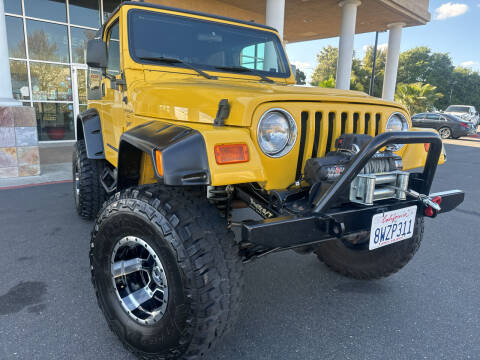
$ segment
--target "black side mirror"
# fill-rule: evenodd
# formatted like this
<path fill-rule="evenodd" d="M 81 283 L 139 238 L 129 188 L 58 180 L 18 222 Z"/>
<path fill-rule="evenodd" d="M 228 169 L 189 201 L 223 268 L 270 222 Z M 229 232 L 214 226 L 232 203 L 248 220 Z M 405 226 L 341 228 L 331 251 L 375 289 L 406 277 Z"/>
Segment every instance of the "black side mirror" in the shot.
<path fill-rule="evenodd" d="M 93 39 L 88 41 L 87 46 L 87 64 L 89 67 L 105 69 L 107 68 L 107 47 L 106 43 L 99 39 Z"/>

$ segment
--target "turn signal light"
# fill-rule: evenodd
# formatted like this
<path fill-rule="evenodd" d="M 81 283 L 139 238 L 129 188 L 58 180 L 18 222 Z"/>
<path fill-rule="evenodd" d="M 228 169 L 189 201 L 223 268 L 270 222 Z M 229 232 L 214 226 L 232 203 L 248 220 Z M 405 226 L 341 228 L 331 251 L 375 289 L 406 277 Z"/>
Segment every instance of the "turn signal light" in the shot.
<path fill-rule="evenodd" d="M 158 150 L 156 150 L 155 153 L 155 158 L 156 168 L 158 175 L 163 177 L 164 174 L 163 169 L 162 153 Z"/>
<path fill-rule="evenodd" d="M 240 163 L 249 161 L 249 155 L 248 148 L 246 144 L 224 144 L 222 145 L 216 145 L 214 149 L 216 161 L 218 165 L 229 164 Z"/>
<path fill-rule="evenodd" d="M 430 148 L 430 143 L 424 143 L 424 147 L 426 152 L 428 152 Z"/>

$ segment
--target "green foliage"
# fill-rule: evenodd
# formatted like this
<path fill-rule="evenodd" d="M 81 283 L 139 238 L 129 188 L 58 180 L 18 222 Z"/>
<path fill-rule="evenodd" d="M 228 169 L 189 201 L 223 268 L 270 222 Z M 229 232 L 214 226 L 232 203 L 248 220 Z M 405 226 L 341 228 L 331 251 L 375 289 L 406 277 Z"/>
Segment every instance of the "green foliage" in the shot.
<path fill-rule="evenodd" d="M 423 84 L 420 82 L 410 84 L 398 84 L 395 96 L 395 100 L 407 107 L 407 108 L 411 114 L 433 110 L 435 102 L 443 97 L 443 95 L 437 91 L 437 87 L 430 84 Z"/>
<path fill-rule="evenodd" d="M 295 72 L 295 74 L 296 84 L 301 85 L 305 85 L 306 83 L 306 76 L 304 72 L 297 68 Z"/>
<path fill-rule="evenodd" d="M 338 48 L 330 46 L 325 46 L 320 52 L 317 56 L 318 65 L 314 71 L 310 84 L 314 86 L 319 86 L 319 84 L 331 78 L 335 78 L 336 74 L 338 53 Z"/>
<path fill-rule="evenodd" d="M 460 67 L 455 68 L 448 53 L 433 53 L 429 47 L 421 46 L 400 53 L 397 81 L 398 85 L 396 98 L 403 100 L 408 107 L 422 111 L 433 108 L 441 110 L 452 104 L 459 104 L 472 105 L 480 110 L 480 73 L 472 70 Z M 338 52 L 338 48 L 328 46 L 323 48 L 317 56 L 318 64 L 312 76 L 311 86 L 334 87 Z M 351 89 L 359 90 L 368 92 L 370 84 L 371 72 L 373 60 L 373 47 L 369 47 L 362 60 L 354 58 L 352 68 Z M 374 88 L 373 95 L 381 98 L 387 51 L 379 49 L 377 53 Z M 412 92 L 417 94 L 422 92 L 428 95 L 432 90 L 430 86 L 434 87 L 433 93 L 444 95 L 430 97 L 426 100 L 421 99 L 412 104 L 408 98 Z M 425 88 L 419 88 L 424 85 L 429 85 Z"/>

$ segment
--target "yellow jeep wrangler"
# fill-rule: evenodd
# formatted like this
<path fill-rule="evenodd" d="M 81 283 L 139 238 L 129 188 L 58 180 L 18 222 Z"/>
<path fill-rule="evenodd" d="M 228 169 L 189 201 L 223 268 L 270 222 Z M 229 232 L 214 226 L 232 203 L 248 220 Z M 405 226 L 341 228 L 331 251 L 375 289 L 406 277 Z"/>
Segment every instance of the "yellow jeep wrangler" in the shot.
<path fill-rule="evenodd" d="M 100 306 L 111 328 L 127 348 L 143 359 L 201 358 L 231 327 L 240 310 L 244 263 L 271 253 L 291 249 L 304 254 L 313 253 L 334 271 L 358 279 L 378 279 L 400 270 L 412 257 L 422 241 L 424 218 L 452 210 L 463 201 L 464 193 L 458 190 L 429 194 L 437 164 L 445 160 L 442 142 L 437 133 L 414 130 L 405 108 L 358 92 L 295 86 L 294 75 L 277 31 L 262 24 L 137 2 L 125 2 L 112 14 L 95 39 L 88 41 L 87 58 L 89 69 L 89 108 L 77 118 L 78 139 L 73 156 L 74 196 L 79 216 L 97 219 L 92 233 L 90 255 L 92 278 Z M 252 220 L 234 222 L 231 216 L 238 208 L 253 208 Z"/>

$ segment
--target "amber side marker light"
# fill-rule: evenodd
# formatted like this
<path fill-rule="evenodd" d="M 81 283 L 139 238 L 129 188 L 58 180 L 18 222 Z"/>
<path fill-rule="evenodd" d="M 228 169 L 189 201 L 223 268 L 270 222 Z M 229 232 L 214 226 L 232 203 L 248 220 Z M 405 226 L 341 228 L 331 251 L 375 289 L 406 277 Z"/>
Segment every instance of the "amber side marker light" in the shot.
<path fill-rule="evenodd" d="M 424 143 L 424 147 L 426 152 L 429 152 L 430 147 L 430 143 Z"/>
<path fill-rule="evenodd" d="M 156 149 L 155 154 L 155 159 L 156 167 L 158 175 L 163 177 L 164 173 L 163 172 L 163 166 L 162 155 L 160 151 Z"/>
<path fill-rule="evenodd" d="M 222 145 L 216 145 L 214 149 L 216 161 L 218 165 L 229 164 L 240 163 L 249 161 L 249 155 L 248 148 L 246 144 L 224 144 Z"/>

